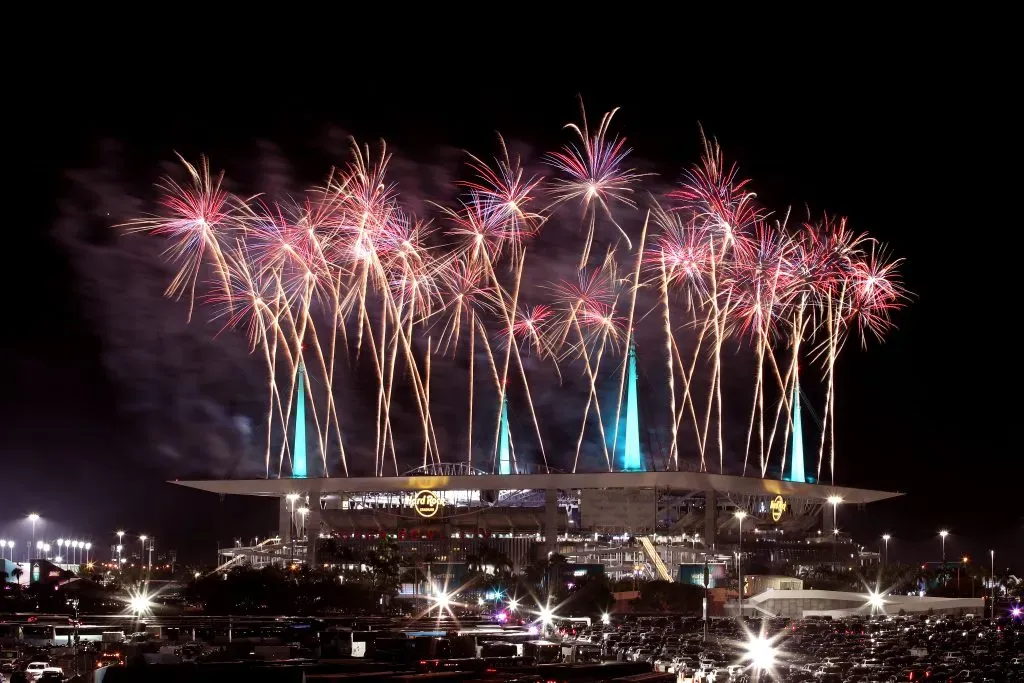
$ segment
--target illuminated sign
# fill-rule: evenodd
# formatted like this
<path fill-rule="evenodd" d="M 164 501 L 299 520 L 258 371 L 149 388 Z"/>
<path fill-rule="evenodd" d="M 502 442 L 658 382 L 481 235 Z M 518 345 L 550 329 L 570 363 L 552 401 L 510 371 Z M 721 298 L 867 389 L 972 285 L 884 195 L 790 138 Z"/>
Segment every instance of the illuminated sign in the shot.
<path fill-rule="evenodd" d="M 770 506 L 771 517 L 774 522 L 779 522 L 782 516 L 786 511 L 788 507 L 786 502 L 780 494 L 772 500 Z"/>
<path fill-rule="evenodd" d="M 416 495 L 413 502 L 413 507 L 417 514 L 424 518 L 431 518 L 435 516 L 444 502 L 438 494 L 432 491 L 424 490 L 420 490 Z"/>

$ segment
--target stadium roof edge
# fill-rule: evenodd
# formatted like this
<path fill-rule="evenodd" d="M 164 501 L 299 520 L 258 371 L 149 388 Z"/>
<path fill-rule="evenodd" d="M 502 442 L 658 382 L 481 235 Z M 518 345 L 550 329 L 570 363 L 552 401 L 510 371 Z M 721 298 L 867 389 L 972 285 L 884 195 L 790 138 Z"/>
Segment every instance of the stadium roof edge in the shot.
<path fill-rule="evenodd" d="M 662 489 L 684 491 L 706 491 L 742 495 L 776 495 L 824 501 L 833 496 L 839 496 L 845 504 L 866 504 L 901 496 L 903 493 L 719 474 L 677 471 L 661 472 L 622 472 L 485 475 L 421 475 L 382 477 L 271 478 L 263 479 L 209 480 L 174 480 L 169 483 L 218 494 L 281 497 L 294 492 L 307 492 L 325 495 L 348 493 L 377 493 L 424 490 L 437 490 L 616 489 Z"/>

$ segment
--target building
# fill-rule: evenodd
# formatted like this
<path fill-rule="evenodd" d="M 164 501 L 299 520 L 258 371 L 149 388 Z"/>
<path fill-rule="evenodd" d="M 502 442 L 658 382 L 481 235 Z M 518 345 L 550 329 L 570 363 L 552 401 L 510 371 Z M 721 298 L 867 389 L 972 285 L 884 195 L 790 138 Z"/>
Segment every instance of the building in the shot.
<path fill-rule="evenodd" d="M 254 544 L 221 549 L 219 561 L 246 561 L 254 564 L 316 562 L 319 541 L 333 538 L 352 548 L 377 543 L 384 536 L 397 544 L 402 555 L 437 562 L 464 562 L 485 551 L 501 553 L 515 570 L 557 553 L 576 564 L 601 564 L 611 577 L 645 575 L 674 582 L 681 564 L 733 562 L 735 557 L 759 557 L 771 562 L 844 564 L 863 561 L 856 546 L 835 527 L 838 506 L 860 506 L 901 494 L 811 483 L 805 474 L 799 395 L 794 387 L 788 480 L 681 470 L 655 471 L 654 460 L 644 457 L 640 434 L 635 348 L 630 346 L 622 444 L 614 443 L 610 471 L 568 473 L 519 461 L 511 442 L 507 397 L 502 399 L 491 472 L 469 466 L 465 462 L 424 465 L 401 476 L 345 477 L 309 477 L 306 460 L 305 376 L 300 363 L 296 379 L 291 477 L 243 480 L 177 481 L 173 483 L 222 495 L 264 496 L 278 501 L 278 536 Z"/>
<path fill-rule="evenodd" d="M 786 576 L 760 575 L 744 575 L 744 596 L 749 597 L 754 595 L 758 595 L 767 591 L 794 590 L 803 590 L 803 579 Z"/>
<path fill-rule="evenodd" d="M 222 558 L 261 563 L 316 562 L 317 539 L 336 538 L 353 547 L 377 543 L 383 535 L 395 542 L 403 554 L 428 556 L 440 562 L 464 562 L 485 547 L 507 556 L 515 570 L 556 551 L 575 564 L 603 564 L 611 577 L 639 573 L 669 580 L 676 579 L 678 565 L 706 561 L 731 561 L 741 544 L 745 558 L 757 554 L 793 562 L 849 562 L 857 547 L 840 535 L 820 533 L 833 520 L 829 499 L 853 507 L 900 495 L 895 493 L 778 480 L 683 471 L 641 472 L 487 474 L 459 465 L 424 467 L 401 477 L 355 477 L 180 481 L 174 483 L 222 495 L 250 495 L 278 499 L 279 535 L 256 544 L 222 549 Z"/>
<path fill-rule="evenodd" d="M 913 595 L 876 595 L 836 591 L 810 590 L 769 590 L 745 599 L 744 612 L 748 614 L 770 615 L 794 618 L 819 617 L 840 618 L 846 616 L 943 614 L 958 616 L 968 614 L 982 615 L 984 610 L 984 598 L 948 598 Z"/>

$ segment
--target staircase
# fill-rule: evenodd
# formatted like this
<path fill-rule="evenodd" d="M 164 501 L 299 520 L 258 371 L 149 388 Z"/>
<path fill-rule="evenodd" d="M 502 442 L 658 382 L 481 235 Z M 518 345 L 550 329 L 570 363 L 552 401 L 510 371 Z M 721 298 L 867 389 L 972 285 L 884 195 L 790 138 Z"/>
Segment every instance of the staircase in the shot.
<path fill-rule="evenodd" d="M 658 574 L 662 580 L 672 582 L 674 579 L 671 573 L 657 552 L 656 548 L 650 537 L 644 536 L 639 536 L 638 538 L 647 556 L 651 563 L 656 569 Z"/>

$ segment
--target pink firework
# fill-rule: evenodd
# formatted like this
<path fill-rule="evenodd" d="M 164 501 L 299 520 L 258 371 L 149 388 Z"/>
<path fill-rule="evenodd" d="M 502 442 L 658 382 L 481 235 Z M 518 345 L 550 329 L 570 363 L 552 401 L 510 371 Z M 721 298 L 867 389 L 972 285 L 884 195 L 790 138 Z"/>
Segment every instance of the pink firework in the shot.
<path fill-rule="evenodd" d="M 610 271 L 604 268 L 596 268 L 578 272 L 577 282 L 567 281 L 562 281 L 553 286 L 554 300 L 563 307 L 569 309 L 581 309 L 593 305 L 610 305 L 615 297 L 614 276 L 609 275 Z"/>
<path fill-rule="evenodd" d="M 212 288 L 211 293 L 204 298 L 214 309 L 213 319 L 222 318 L 226 320 L 224 327 L 245 327 L 251 350 L 266 342 L 269 334 L 276 329 L 278 312 L 280 302 L 273 276 L 252 271 L 249 264 L 253 261 L 244 244 L 239 244 L 239 258 L 233 259 L 230 271 L 230 291 L 226 292 L 218 288 Z"/>
<path fill-rule="evenodd" d="M 443 319 L 441 337 L 442 347 L 457 351 L 459 341 L 464 331 L 474 335 L 474 326 L 478 317 L 483 314 L 495 314 L 498 309 L 497 299 L 495 291 L 488 283 L 486 264 L 482 262 L 468 259 L 464 254 L 446 259 L 438 264 L 435 273 L 438 283 L 439 294 L 444 307 L 437 315 Z"/>
<path fill-rule="evenodd" d="M 167 177 L 159 186 L 163 193 L 159 201 L 163 213 L 130 222 L 126 227 L 131 231 L 142 231 L 167 237 L 172 241 L 168 251 L 174 262 L 182 265 L 167 289 L 167 295 L 179 297 L 188 290 L 190 301 L 190 312 L 199 270 L 208 252 L 218 273 L 218 279 L 225 292 L 230 291 L 228 266 L 219 243 L 235 228 L 236 211 L 231 202 L 232 197 L 222 189 L 223 173 L 211 176 L 208 160 L 202 156 L 198 167 L 177 156 L 189 174 L 190 184 L 182 185 Z"/>
<path fill-rule="evenodd" d="M 889 260 L 883 251 L 873 249 L 864 259 L 854 262 L 850 285 L 852 293 L 846 319 L 848 323 L 855 323 L 861 336 L 862 344 L 866 344 L 867 335 L 870 334 L 880 341 L 893 326 L 891 316 L 893 312 L 902 308 L 907 298 L 907 294 L 899 279 L 898 270 L 901 259 Z"/>
<path fill-rule="evenodd" d="M 611 214 L 611 204 L 618 203 L 635 209 L 637 205 L 632 198 L 635 183 L 644 175 L 624 166 L 632 149 L 626 147 L 624 138 L 613 137 L 609 139 L 609 127 L 617 109 L 605 114 L 593 136 L 588 127 L 585 110 L 581 101 L 582 125 L 570 124 L 565 126 L 577 135 L 580 144 L 567 144 L 562 150 L 547 154 L 547 162 L 566 177 L 553 179 L 555 204 L 579 200 L 583 209 L 584 217 L 588 219 L 588 230 L 581 260 L 581 267 L 586 264 L 594 236 L 598 208 L 614 224 L 631 249 L 633 243 Z"/>
<path fill-rule="evenodd" d="M 708 229 L 715 242 L 716 258 L 720 258 L 726 249 L 744 251 L 750 247 L 749 231 L 759 216 L 759 210 L 754 201 L 755 195 L 746 189 L 750 179 L 738 179 L 738 167 L 734 164 L 726 168 L 721 149 L 718 143 L 705 139 L 701 162 L 685 172 L 683 184 L 668 196 L 681 202 L 680 208 L 692 212 L 702 226 Z"/>
<path fill-rule="evenodd" d="M 285 300 L 306 301 L 324 273 L 325 261 L 320 253 L 315 241 L 310 239 L 308 229 L 278 205 L 268 206 L 259 203 L 247 223 L 247 253 L 252 260 L 251 270 L 261 277 L 268 277 L 278 285 Z"/>
<path fill-rule="evenodd" d="M 657 280 L 664 276 L 669 287 L 683 292 L 689 308 L 702 305 L 709 294 L 709 274 L 713 266 L 710 247 L 705 231 L 696 227 L 692 219 L 685 223 L 680 213 L 668 213 L 658 207 L 652 217 L 661 230 L 652 240 L 652 245 L 644 256 L 646 270 Z"/>
<path fill-rule="evenodd" d="M 457 238 L 463 251 L 472 260 L 482 259 L 492 264 L 499 258 L 508 239 L 504 220 L 492 208 L 485 198 L 474 194 L 458 210 L 444 209 L 451 225 L 446 233 Z"/>
<path fill-rule="evenodd" d="M 614 201 L 636 209 L 636 204 L 632 197 L 634 185 L 643 175 L 625 167 L 625 162 L 632 150 L 626 147 L 626 139 L 615 136 L 609 139 L 609 128 L 617 109 L 605 114 L 595 133 L 591 135 L 581 103 L 582 125 L 570 124 L 565 125 L 578 136 L 580 144 L 568 144 L 561 151 L 548 153 L 547 162 L 567 177 L 553 180 L 556 186 L 555 197 L 560 202 L 580 199 L 585 210 L 589 210 L 596 204 L 606 208 Z"/>
<path fill-rule="evenodd" d="M 627 339 L 626 330 L 626 322 L 616 311 L 614 306 L 600 303 L 592 303 L 583 307 L 578 314 L 578 319 L 588 345 L 604 345 L 609 344 L 615 348 L 620 348 L 623 342 Z"/>
<path fill-rule="evenodd" d="M 495 168 L 489 166 L 471 153 L 469 166 L 477 176 L 476 180 L 458 183 L 470 190 L 475 201 L 482 203 L 500 225 L 505 236 L 517 248 L 522 246 L 524 241 L 536 235 L 542 222 L 542 215 L 531 211 L 530 207 L 535 199 L 534 195 L 543 180 L 537 176 L 525 177 L 519 158 L 510 157 L 505 141 L 499 136 L 501 156 L 496 159 Z"/>
<path fill-rule="evenodd" d="M 803 229 L 797 238 L 799 259 L 794 273 L 816 302 L 821 303 L 846 296 L 845 289 L 852 271 L 854 260 L 860 258 L 866 237 L 854 234 L 849 228 L 845 218 L 836 219 L 826 216 L 818 223 L 804 223 Z"/>
<path fill-rule="evenodd" d="M 783 319 L 791 297 L 790 287 L 793 275 L 790 269 L 790 256 L 795 246 L 785 234 L 759 221 L 755 227 L 750 249 L 738 253 L 729 268 L 726 286 L 731 288 L 732 310 L 730 316 L 738 333 L 761 341 L 776 336 L 778 323 Z"/>
<path fill-rule="evenodd" d="M 525 346 L 532 346 L 538 356 L 542 355 L 546 346 L 544 339 L 547 326 L 553 317 L 554 311 L 549 305 L 536 305 L 531 308 L 520 308 L 513 323 L 511 336 Z M 507 329 L 502 331 L 503 336 L 508 337 Z"/>

